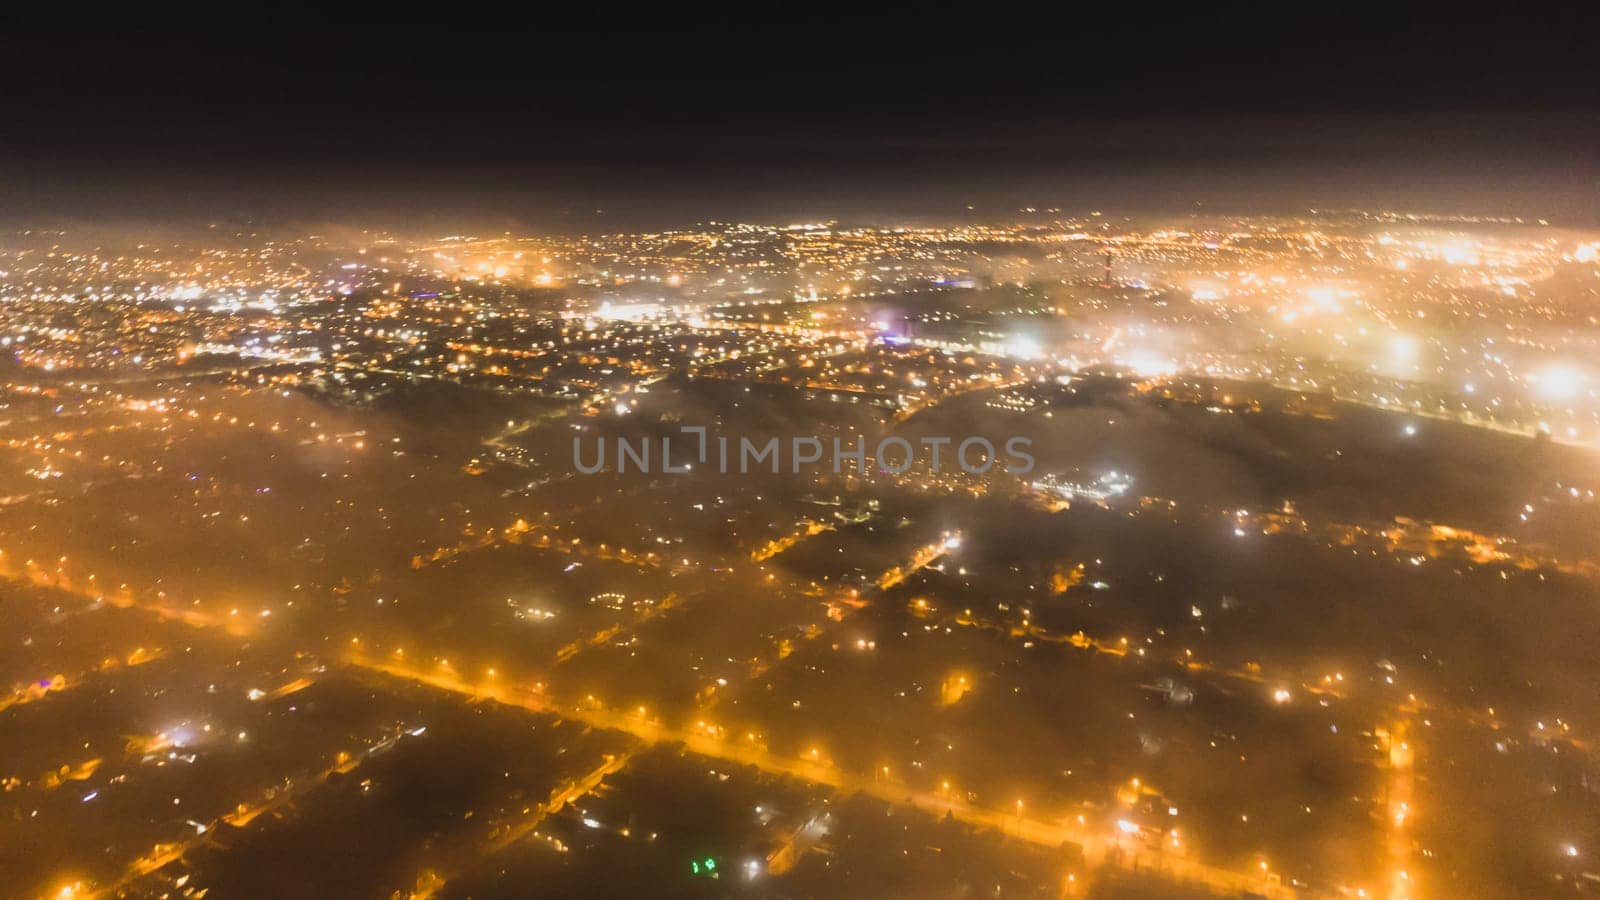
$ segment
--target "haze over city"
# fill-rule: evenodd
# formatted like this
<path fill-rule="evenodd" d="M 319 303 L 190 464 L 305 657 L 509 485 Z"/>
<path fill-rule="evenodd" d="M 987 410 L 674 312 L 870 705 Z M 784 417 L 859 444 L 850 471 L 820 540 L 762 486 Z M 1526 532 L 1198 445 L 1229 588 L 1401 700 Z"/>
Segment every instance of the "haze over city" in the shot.
<path fill-rule="evenodd" d="M 3 41 L 14 84 L 0 103 L 0 787 L 0 896 L 25 898 L 1028 897 L 1550 897 L 1600 892 L 1600 660 L 1600 243 L 1597 99 L 1582 15 L 1284 12 L 1225 6 L 1150 23 L 986 10 L 947 22 L 923 11 L 872 25 L 811 10 L 780 30 L 734 10 L 704 22 L 581 22 L 575 14 L 410 30 L 272 21 L 248 35 L 200 36 L 152 23 L 97 32 L 31 19 Z"/>

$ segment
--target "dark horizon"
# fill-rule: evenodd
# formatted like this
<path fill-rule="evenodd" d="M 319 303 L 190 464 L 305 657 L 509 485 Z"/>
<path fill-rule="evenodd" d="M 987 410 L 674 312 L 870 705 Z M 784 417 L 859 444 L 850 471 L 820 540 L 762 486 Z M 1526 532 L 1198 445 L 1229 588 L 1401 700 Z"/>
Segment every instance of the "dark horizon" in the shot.
<path fill-rule="evenodd" d="M 972 205 L 1010 211 L 1019 205 L 1173 211 L 1291 212 L 1311 206 L 1396 207 L 1443 213 L 1510 214 L 1584 226 L 1599 221 L 1594 189 L 1600 181 L 1600 100 L 1584 41 L 1593 14 L 1546 17 L 1405 12 L 1335 17 L 1222 8 L 1141 23 L 1093 21 L 1093 17 L 990 13 L 977 21 L 874 24 L 809 20 L 762 32 L 749 18 L 679 29 L 556 21 L 402 30 L 390 24 L 344 35 L 275 26 L 203 38 L 150 27 L 93 35 L 42 26 L 18 29 L 3 48 L 16 85 L 0 104 L 7 127 L 0 141 L 0 200 L 13 223 L 80 220 L 489 221 L 546 228 L 669 225 L 716 217 L 950 216 Z"/>

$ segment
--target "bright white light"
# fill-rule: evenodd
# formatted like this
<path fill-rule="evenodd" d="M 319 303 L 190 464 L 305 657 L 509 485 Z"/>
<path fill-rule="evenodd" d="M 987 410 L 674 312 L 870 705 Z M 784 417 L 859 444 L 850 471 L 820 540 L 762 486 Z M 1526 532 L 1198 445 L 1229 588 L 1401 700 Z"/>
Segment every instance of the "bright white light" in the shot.
<path fill-rule="evenodd" d="M 1120 819 L 1116 824 L 1118 829 L 1124 833 L 1129 834 L 1133 834 L 1139 832 L 1139 827 L 1137 824 L 1125 819 Z"/>
<path fill-rule="evenodd" d="M 1315 304 L 1324 309 L 1334 309 L 1337 305 L 1337 296 L 1333 288 L 1312 288 L 1306 292 L 1306 296 Z"/>
<path fill-rule="evenodd" d="M 1025 336 L 1014 336 L 1005 343 L 1004 348 L 1006 355 L 1023 359 L 1036 359 L 1043 355 L 1043 349 L 1038 340 Z"/>
<path fill-rule="evenodd" d="M 1147 350 L 1138 350 L 1129 354 L 1125 359 L 1124 364 L 1138 375 L 1148 377 L 1175 374 L 1178 366 L 1170 359 L 1156 352 Z"/>
<path fill-rule="evenodd" d="M 1544 370 L 1529 378 L 1536 383 L 1538 392 L 1542 397 L 1552 400 L 1569 400 L 1575 398 L 1580 392 L 1584 378 L 1578 371 L 1562 366 L 1555 366 Z"/>

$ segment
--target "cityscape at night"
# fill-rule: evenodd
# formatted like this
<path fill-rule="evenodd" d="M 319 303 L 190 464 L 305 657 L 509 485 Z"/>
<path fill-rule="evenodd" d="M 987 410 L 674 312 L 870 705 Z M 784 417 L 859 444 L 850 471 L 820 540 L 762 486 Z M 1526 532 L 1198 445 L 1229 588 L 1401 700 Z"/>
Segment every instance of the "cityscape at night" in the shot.
<path fill-rule="evenodd" d="M 1448 54 L 1350 48 L 1366 74 L 1318 86 L 1342 61 L 1279 49 L 1271 85 L 1237 101 L 1248 49 L 1287 38 L 1250 31 L 1207 74 L 1184 32 L 1150 36 L 1143 73 L 1112 79 L 1134 39 L 1095 33 L 1015 70 L 1016 83 L 946 81 L 949 70 L 1000 70 L 1015 51 L 978 33 L 949 53 L 805 75 L 790 60 L 759 84 L 700 61 L 689 82 L 656 82 L 645 34 L 606 77 L 477 68 L 459 79 L 414 71 L 418 58 L 333 58 L 306 44 L 232 57 L 121 37 L 73 48 L 27 40 L 7 57 L 33 73 L 64 56 L 103 62 L 11 92 L 0 156 L 0 896 L 7 898 L 1194 898 L 1515 898 L 1600 895 L 1600 111 L 1592 70 L 1560 38 L 1580 22 L 1513 34 L 1490 23 L 1434 38 L 1503 52 L 1503 68 L 1460 76 L 1460 98 L 1435 86 Z"/>

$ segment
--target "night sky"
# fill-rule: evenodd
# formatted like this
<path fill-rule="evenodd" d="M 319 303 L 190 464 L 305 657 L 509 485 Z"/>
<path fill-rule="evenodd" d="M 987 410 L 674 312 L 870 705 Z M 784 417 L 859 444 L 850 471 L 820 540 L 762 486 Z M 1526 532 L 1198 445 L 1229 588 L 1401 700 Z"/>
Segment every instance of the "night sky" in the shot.
<path fill-rule="evenodd" d="M 697 8 L 693 19 L 603 9 L 588 17 L 436 9 L 357 24 L 282 10 L 250 11 L 240 23 L 202 35 L 166 27 L 17 20 L 0 42 L 8 85 L 0 95 L 0 197 L 7 220 L 246 218 L 435 221 L 478 218 L 543 226 L 685 222 L 713 216 L 912 216 L 998 213 L 1024 205 L 1162 211 L 1281 211 L 1313 206 L 1378 206 L 1543 216 L 1582 225 L 1596 222 L 1600 168 L 1600 88 L 1591 57 L 1599 14 L 1511 9 L 1304 13 L 1284 7 L 1127 8 L 1118 22 L 1080 9 L 1005 9 L 989 4 L 951 11 L 917 8 L 886 17 L 809 6 Z"/>

